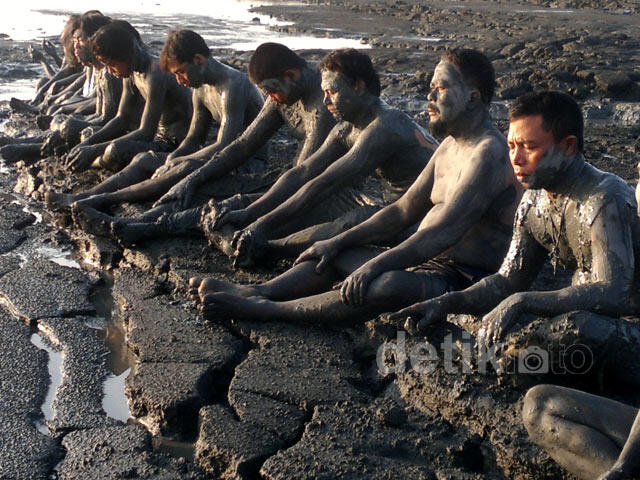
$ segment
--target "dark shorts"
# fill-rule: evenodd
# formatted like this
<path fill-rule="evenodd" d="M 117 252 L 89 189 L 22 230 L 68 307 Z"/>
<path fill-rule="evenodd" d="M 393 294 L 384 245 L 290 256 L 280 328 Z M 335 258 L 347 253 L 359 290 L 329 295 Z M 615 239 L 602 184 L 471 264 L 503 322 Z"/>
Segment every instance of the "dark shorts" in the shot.
<path fill-rule="evenodd" d="M 464 265 L 459 264 L 449 259 L 444 258 L 440 259 L 432 259 L 420 265 L 405 269 L 423 278 L 423 297 L 426 299 L 449 292 L 454 291 L 462 290 L 468 287 L 494 272 L 487 271 Z"/>

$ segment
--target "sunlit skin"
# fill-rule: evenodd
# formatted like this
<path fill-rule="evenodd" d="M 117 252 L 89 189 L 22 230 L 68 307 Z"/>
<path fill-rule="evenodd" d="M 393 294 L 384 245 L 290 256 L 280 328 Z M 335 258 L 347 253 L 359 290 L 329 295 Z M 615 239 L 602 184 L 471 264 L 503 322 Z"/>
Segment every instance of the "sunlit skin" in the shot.
<path fill-rule="evenodd" d="M 537 115 L 517 119 L 511 122 L 508 134 L 509 157 L 517 179 L 525 187 L 529 187 L 528 179 L 535 171 L 540 161 L 550 148 L 554 146 L 555 142 L 553 135 L 550 131 L 546 131 L 542 125 L 543 122 L 542 115 Z"/>
<path fill-rule="evenodd" d="M 353 85 L 346 76 L 336 72 L 330 71 L 322 71 L 322 87 L 324 95 L 323 102 L 331 114 L 339 121 L 345 120 L 355 122 L 358 116 L 362 114 L 364 109 L 362 95 L 366 87 L 364 82 L 359 78 Z"/>
<path fill-rule="evenodd" d="M 269 78 L 264 80 L 257 85 L 261 92 L 268 97 L 274 102 L 283 105 L 292 105 L 299 99 L 298 95 L 294 94 L 295 83 L 300 79 L 300 70 L 291 69 L 285 71 L 282 78 Z"/>
<path fill-rule="evenodd" d="M 428 103 L 427 110 L 430 120 L 430 127 L 432 130 L 437 127 L 458 118 L 465 110 L 472 96 L 477 90 L 470 88 L 464 80 L 458 68 L 450 62 L 444 60 L 439 62 L 435 69 L 430 86 L 430 91 L 427 97 Z"/>
<path fill-rule="evenodd" d="M 107 57 L 97 56 L 98 61 L 105 66 L 110 74 L 118 78 L 128 78 L 131 74 L 128 62 L 124 61 L 106 58 Z"/>
<path fill-rule="evenodd" d="M 190 88 L 199 88 L 202 84 L 202 74 L 208 59 L 201 54 L 196 54 L 191 62 L 184 62 L 170 65 L 169 70 L 175 77 L 178 84 Z"/>

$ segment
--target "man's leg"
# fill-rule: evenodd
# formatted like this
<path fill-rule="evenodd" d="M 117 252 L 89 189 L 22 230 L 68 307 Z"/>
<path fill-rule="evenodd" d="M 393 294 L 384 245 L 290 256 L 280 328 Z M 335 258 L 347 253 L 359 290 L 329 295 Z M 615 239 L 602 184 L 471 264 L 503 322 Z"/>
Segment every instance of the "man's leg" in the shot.
<path fill-rule="evenodd" d="M 554 460 L 575 475 L 582 478 L 597 478 L 611 467 L 617 459 L 628 436 L 638 410 L 630 406 L 612 400 L 567 388 L 548 385 L 538 385 L 528 391 L 525 397 L 523 409 L 523 420 L 532 441 L 544 448 Z"/>
<path fill-rule="evenodd" d="M 165 193 L 175 184 L 200 166 L 201 162 L 193 160 L 186 161 L 170 168 L 160 175 L 153 174 L 164 162 L 163 158 L 151 163 L 144 172 L 141 167 L 136 171 L 136 175 L 144 177 L 134 182 L 130 179 L 122 179 L 123 186 L 116 191 L 95 192 L 80 203 L 98 209 L 105 206 L 129 202 L 137 202 L 157 199 Z M 159 154 L 149 152 L 144 156 L 151 157 Z M 167 154 L 161 154 L 165 160 Z M 126 167 L 121 173 L 130 167 Z M 120 174 L 115 174 L 112 178 Z"/>
<path fill-rule="evenodd" d="M 298 299 L 280 302 L 260 297 L 246 298 L 227 293 L 208 293 L 201 297 L 203 313 L 209 318 L 244 318 L 295 322 L 337 323 L 368 319 L 378 314 L 399 309 L 417 302 L 440 295 L 450 290 L 452 286 L 448 282 L 447 275 L 440 272 L 416 273 L 404 271 L 391 271 L 380 275 L 369 285 L 363 306 L 356 307 L 343 303 L 339 289 Z M 304 279 L 299 279 L 300 284 Z M 360 265 L 356 265 L 352 271 Z"/>
<path fill-rule="evenodd" d="M 382 208 L 378 206 L 361 206 L 341 216 L 335 220 L 311 226 L 280 239 L 270 240 L 267 245 L 270 253 L 282 257 L 291 256 L 289 257 L 297 256 L 316 242 L 322 240 L 331 238 L 361 223 L 370 217 Z"/>
<path fill-rule="evenodd" d="M 75 194 L 69 194 L 57 193 L 52 191 L 45 193 L 45 198 L 47 203 L 50 208 L 62 208 L 67 207 L 74 202 L 86 199 L 92 196 L 113 192 L 135 184 L 149 178 L 157 168 L 163 164 L 168 154 L 164 153 L 147 152 L 137 154 L 129 165 L 119 172 L 111 176 L 96 186 L 86 191 Z M 96 202 L 91 204 L 95 209 L 110 202 L 110 197 L 106 196 L 96 200 Z"/>

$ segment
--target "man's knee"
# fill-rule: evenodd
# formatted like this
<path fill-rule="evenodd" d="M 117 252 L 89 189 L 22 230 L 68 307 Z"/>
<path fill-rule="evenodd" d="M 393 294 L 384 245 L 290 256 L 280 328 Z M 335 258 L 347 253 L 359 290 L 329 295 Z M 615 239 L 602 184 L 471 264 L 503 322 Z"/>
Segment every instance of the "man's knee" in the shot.
<path fill-rule="evenodd" d="M 372 305 L 393 305 L 402 300 L 406 293 L 406 272 L 396 271 L 390 271 L 379 275 L 370 285 L 367 291 L 367 303 Z"/>
<path fill-rule="evenodd" d="M 114 171 L 118 171 L 127 164 L 130 157 L 130 153 L 119 141 L 114 141 L 107 146 L 100 160 L 100 166 Z"/>
<path fill-rule="evenodd" d="M 532 440 L 536 443 L 541 444 L 544 437 L 545 430 L 544 425 L 550 420 L 553 400 L 557 393 L 556 388 L 549 385 L 537 385 L 526 392 L 522 412 L 523 422 Z"/>

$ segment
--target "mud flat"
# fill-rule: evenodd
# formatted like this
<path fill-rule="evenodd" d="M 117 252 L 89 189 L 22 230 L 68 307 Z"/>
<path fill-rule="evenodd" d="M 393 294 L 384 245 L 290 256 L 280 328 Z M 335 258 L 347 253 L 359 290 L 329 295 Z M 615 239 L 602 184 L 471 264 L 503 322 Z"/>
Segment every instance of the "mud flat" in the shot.
<path fill-rule="evenodd" d="M 287 266 L 281 261 L 253 271 L 233 271 L 226 257 L 210 249 L 203 239 L 156 240 L 128 249 L 72 229 L 64 216 L 53 216 L 41 203 L 45 188 L 78 189 L 98 180 L 98 175 L 72 179 L 60 172 L 54 158 L 35 164 L 4 168 L 0 177 L 0 301 L 1 358 L 0 367 L 0 478 L 289 479 L 328 478 L 375 479 L 548 479 L 569 478 L 540 449 L 530 443 L 520 419 L 521 400 L 528 386 L 545 381 L 568 383 L 568 379 L 540 375 L 498 377 L 466 370 L 454 354 L 455 373 L 447 373 L 443 358 L 427 376 L 411 369 L 388 371 L 381 367 L 397 367 L 397 357 L 380 355 L 382 345 L 392 353 L 398 341 L 396 329 L 376 319 L 348 329 L 253 322 L 210 323 L 200 317 L 185 292 L 190 275 L 211 275 L 243 281 L 264 281 Z M 587 160 L 636 183 L 640 127 L 639 13 L 636 2 L 548 2 L 467 1 L 455 2 L 330 0 L 276 4 L 259 11 L 294 22 L 277 28 L 287 32 L 363 39 L 382 77 L 384 97 L 426 125 L 424 110 L 430 75 L 443 49 L 454 45 L 480 47 L 495 63 L 499 85 L 492 109 L 493 118 L 504 130 L 508 103 L 520 93 L 544 87 L 569 91 L 581 100 L 587 119 Z M 25 44 L 0 39 L 0 60 L 17 66 L 0 71 L 0 79 L 23 79 L 31 75 Z M 131 368 L 121 392 L 110 395 L 126 396 L 132 419 L 125 423 L 104 411 L 105 381 Z M 13 114 L 0 102 L 0 120 L 5 120 L 2 145 L 37 131 L 32 118 Z M 605 379 L 585 378 L 573 385 L 638 403 Z M 271 155 L 283 169 L 294 142 L 283 133 L 270 146 Z M 60 357 L 59 377 L 51 394 L 50 354 L 30 341 L 34 334 Z M 214 54 L 244 69 L 251 53 L 216 48 Z M 151 27 L 145 38 L 157 50 L 170 23 Z M 460 341 L 460 331 L 452 327 L 451 331 L 433 332 L 428 341 L 439 346 L 448 333 Z M 306 50 L 302 55 L 314 62 L 322 58 L 323 50 Z M 41 409 L 51 395 L 50 414 Z M 120 366 L 115 372 L 112 357 L 120 356 Z"/>

